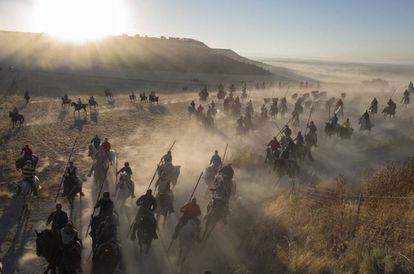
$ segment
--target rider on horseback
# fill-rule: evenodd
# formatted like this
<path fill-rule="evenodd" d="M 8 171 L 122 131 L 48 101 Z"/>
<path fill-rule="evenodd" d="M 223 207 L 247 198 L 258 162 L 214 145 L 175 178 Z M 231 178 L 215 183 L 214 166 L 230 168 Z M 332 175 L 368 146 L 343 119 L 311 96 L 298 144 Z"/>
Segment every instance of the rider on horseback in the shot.
<path fill-rule="evenodd" d="M 199 226 L 201 221 L 197 218 L 202 215 L 201 214 L 201 210 L 198 204 L 197 203 L 196 198 L 192 198 L 191 202 L 189 202 L 183 206 L 182 206 L 180 210 L 183 214 L 179 220 L 178 224 L 176 225 L 174 233 L 172 237 L 173 239 L 177 238 L 182 227 L 184 227 L 190 220 L 194 220 Z"/>
<path fill-rule="evenodd" d="M 25 162 L 28 160 L 32 161 L 33 153 L 31 149 L 27 143 L 22 149 L 21 152 L 22 157 Z"/>
<path fill-rule="evenodd" d="M 276 136 L 266 145 L 271 148 L 272 152 L 273 152 L 277 151 L 280 147 L 280 144 L 276 137 Z"/>
<path fill-rule="evenodd" d="M 70 161 L 68 166 L 65 171 L 65 179 L 69 180 L 67 181 L 77 186 L 80 190 L 80 195 L 84 197 L 84 193 L 82 191 L 82 179 L 78 168 L 74 165 L 73 161 Z M 64 192 L 62 195 L 62 197 L 66 196 Z"/>
<path fill-rule="evenodd" d="M 30 183 L 34 197 L 38 195 L 37 191 L 37 187 L 35 182 L 34 179 L 36 173 L 34 165 L 33 165 L 31 160 L 27 160 L 23 168 L 22 169 L 22 174 L 25 179 L 28 183 Z"/>
<path fill-rule="evenodd" d="M 224 181 L 228 181 L 227 182 L 232 180 L 234 175 L 234 171 L 232 167 L 231 163 L 228 164 L 220 169 L 219 172 L 223 177 Z"/>
<path fill-rule="evenodd" d="M 112 217 L 114 208 L 114 204 L 112 200 L 110 198 L 110 194 L 109 192 L 105 192 L 104 191 L 102 199 L 101 197 L 93 209 L 95 209 L 99 208 L 100 210 L 98 215 L 102 220 L 109 216 Z"/>
<path fill-rule="evenodd" d="M 301 133 L 301 131 L 299 131 L 296 138 L 295 137 L 296 143 L 296 145 L 301 146 L 305 145 L 304 144 L 304 139 Z"/>
<path fill-rule="evenodd" d="M 157 226 L 157 222 L 154 215 L 154 211 L 155 211 L 157 207 L 157 203 L 155 198 L 152 194 L 152 190 L 148 189 L 145 195 L 141 195 L 136 202 L 136 205 L 139 206 L 139 209 L 136 217 L 136 221 L 134 227 L 134 232 L 131 234 L 133 235 L 131 239 L 134 240 L 135 238 L 136 233 L 135 232 L 138 228 L 138 220 L 143 216 L 149 216 L 153 226 L 153 231 L 154 239 L 158 238 L 156 231 Z"/>
<path fill-rule="evenodd" d="M 292 131 L 287 124 L 283 130 L 282 130 L 286 137 L 290 137 L 292 133 Z"/>
<path fill-rule="evenodd" d="M 171 189 L 171 185 L 172 183 L 170 179 L 168 177 L 166 172 L 164 171 L 162 171 L 158 179 L 155 184 L 155 189 L 158 189 L 158 197 L 159 199 L 159 195 L 167 195 L 170 197 L 169 202 L 167 206 L 167 210 L 171 213 L 175 212 L 174 211 L 173 204 L 173 193 Z"/>
<path fill-rule="evenodd" d="M 53 232 L 57 233 L 62 229 L 68 224 L 68 217 L 67 213 L 62 210 L 62 206 L 59 202 L 57 205 L 56 203 L 56 211 L 52 212 L 49 216 L 46 222 L 47 227 L 51 222 L 51 228 Z"/>
<path fill-rule="evenodd" d="M 397 106 L 395 102 L 390 98 L 387 104 L 389 107 L 391 111 L 395 112 Z"/>
<path fill-rule="evenodd" d="M 218 153 L 218 150 L 215 150 L 215 152 L 213 156 L 212 156 L 209 164 L 213 166 L 213 168 L 217 171 L 221 168 L 222 164 L 222 160 Z"/>
<path fill-rule="evenodd" d="M 95 135 L 95 136 L 91 141 L 90 143 L 93 144 L 94 147 L 98 150 L 100 146 L 101 142 L 101 139 L 97 136 L 99 135 Z"/>
<path fill-rule="evenodd" d="M 165 154 L 162 158 L 162 162 L 165 164 L 172 164 L 172 156 L 171 151 L 168 151 L 167 154 Z"/>
<path fill-rule="evenodd" d="M 12 111 L 13 114 L 15 115 L 19 114 L 19 112 L 17 108 L 18 107 L 14 107 Z"/>
<path fill-rule="evenodd" d="M 129 176 L 129 180 L 130 179 L 133 173 L 131 168 L 130 167 L 129 162 L 125 162 L 124 164 L 124 168 L 123 166 L 119 171 L 118 170 L 116 174 L 118 175 L 120 173 L 124 172 Z"/>
<path fill-rule="evenodd" d="M 76 262 L 79 264 L 75 267 L 80 271 L 78 272 L 82 272 L 81 265 L 81 258 L 82 242 L 80 238 L 78 236 L 78 232 L 74 228 L 72 223 L 68 222 L 66 226 L 60 230 L 60 243 L 63 250 L 66 251 L 70 252 L 71 250 L 75 250 L 72 254 L 76 256 Z"/>
<path fill-rule="evenodd" d="M 116 241 L 117 235 L 117 228 L 112 216 L 107 216 L 104 221 L 100 224 L 97 230 L 97 235 L 96 239 L 97 241 L 95 245 L 94 252 L 94 257 L 98 257 L 99 249 L 101 246 L 105 246 L 106 244 L 111 242 Z"/>
<path fill-rule="evenodd" d="M 77 104 L 79 108 L 81 108 L 83 104 L 80 97 L 79 99 L 78 97 Z"/>
<path fill-rule="evenodd" d="M 109 143 L 108 138 L 105 138 L 100 147 L 104 153 L 105 153 L 111 164 L 113 160 L 110 152 L 111 148 L 111 144 Z"/>

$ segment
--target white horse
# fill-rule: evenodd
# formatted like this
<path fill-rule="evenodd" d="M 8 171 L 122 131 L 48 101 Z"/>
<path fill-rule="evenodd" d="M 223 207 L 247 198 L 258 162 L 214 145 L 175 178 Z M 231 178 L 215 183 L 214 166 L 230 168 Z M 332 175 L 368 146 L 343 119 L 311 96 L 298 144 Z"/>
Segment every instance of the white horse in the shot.
<path fill-rule="evenodd" d="M 15 196 L 17 198 L 21 198 L 23 202 L 23 205 L 21 217 L 25 215 L 26 211 L 28 211 L 28 200 L 32 193 L 32 187 L 30 183 L 25 179 L 23 179 L 18 182 L 14 183 L 17 187 L 17 192 Z M 40 182 L 37 176 L 34 176 L 33 181 L 35 184 L 35 186 L 38 191 L 41 189 L 40 184 Z"/>
<path fill-rule="evenodd" d="M 201 230 L 200 223 L 195 220 L 190 219 L 186 225 L 182 227 L 180 231 L 178 241 L 179 239 L 179 258 L 178 265 L 179 263 L 179 267 L 181 270 L 189 254 L 193 248 L 196 243 L 200 241 L 200 232 Z"/>
<path fill-rule="evenodd" d="M 126 199 L 129 197 L 135 198 L 135 194 L 134 196 L 135 189 L 135 185 L 128 174 L 124 172 L 121 172 L 119 176 L 119 181 L 116 186 L 115 195 L 115 202 L 116 208 L 121 209 L 125 204 Z"/>

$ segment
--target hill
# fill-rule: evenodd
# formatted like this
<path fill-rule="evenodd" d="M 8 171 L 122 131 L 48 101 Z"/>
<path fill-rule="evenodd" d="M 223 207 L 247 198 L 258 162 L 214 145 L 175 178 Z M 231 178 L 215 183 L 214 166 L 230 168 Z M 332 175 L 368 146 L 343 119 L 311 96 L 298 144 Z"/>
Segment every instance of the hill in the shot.
<path fill-rule="evenodd" d="M 4 66 L 8 63 L 20 67 L 35 69 L 95 70 L 110 69 L 128 69 L 150 71 L 167 71 L 193 73 L 213 73 L 255 75 L 270 75 L 269 71 L 250 63 L 238 61 L 223 55 L 217 54 L 201 42 L 192 39 L 170 38 L 158 38 L 134 36 L 112 36 L 100 40 L 87 42 L 81 44 L 59 41 L 47 35 L 39 33 L 22 33 L 1 31 L 0 36 L 0 59 Z"/>

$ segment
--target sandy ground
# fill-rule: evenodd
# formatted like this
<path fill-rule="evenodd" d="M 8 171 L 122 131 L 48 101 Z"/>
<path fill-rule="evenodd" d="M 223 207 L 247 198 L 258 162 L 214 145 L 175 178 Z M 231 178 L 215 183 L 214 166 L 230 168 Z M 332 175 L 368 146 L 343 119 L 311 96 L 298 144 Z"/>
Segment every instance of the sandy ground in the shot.
<path fill-rule="evenodd" d="M 222 154 L 227 142 L 229 146 L 228 160 L 244 163 L 235 167 L 235 179 L 238 185 L 237 194 L 231 205 L 232 211 L 228 225 L 219 224 L 209 240 L 194 249 L 183 273 L 202 273 L 208 269 L 216 273 L 232 273 L 252 251 L 240 250 L 240 230 L 247 229 L 255 213 L 260 211 L 262 201 L 277 194 L 273 187 L 278 178 L 265 167 L 248 165 L 251 160 L 262 161 L 266 144 L 288 118 L 269 121 L 259 126 L 257 130 L 241 138 L 235 134 L 235 121 L 219 113 L 216 122 L 216 129 L 206 130 L 195 120 L 188 117 L 187 106 L 191 99 L 196 99 L 196 93 L 162 95 L 160 104 L 151 106 L 147 104 L 130 103 L 126 96 L 117 96 L 114 104 L 108 104 L 104 98 L 98 97 L 99 109 L 90 111 L 86 114 L 73 115 L 72 110 L 62 110 L 59 100 L 46 97 L 36 97 L 25 107 L 21 98 L 13 97 L 3 98 L 0 103 L 1 113 L 1 156 L 5 166 L 4 184 L 17 179 L 19 174 L 12 170 L 14 160 L 23 145 L 29 143 L 39 158 L 39 176 L 44 188 L 39 198 L 30 200 L 30 214 L 26 219 L 18 220 L 21 204 L 16 200 L 0 198 L 0 255 L 5 266 L 5 273 L 41 273 L 46 266 L 45 260 L 35 255 L 35 230 L 44 229 L 46 218 L 54 208 L 54 200 L 63 170 L 73 142 L 77 137 L 78 143 L 75 149 L 74 161 L 80 167 L 85 178 L 84 187 L 86 195 L 82 200 L 77 199 L 73 219 L 81 236 L 85 235 L 93 205 L 96 200 L 97 186 L 93 179 L 85 177 L 92 161 L 86 155 L 88 143 L 95 134 L 108 138 L 119 157 L 118 164 L 120 168 L 125 160 L 130 162 L 133 170 L 137 196 L 144 194 L 157 163 L 173 141 L 177 140 L 173 153 L 173 164 L 182 166 L 178 186 L 174 189 L 176 210 L 187 200 L 201 171 L 205 169 L 214 150 L 218 149 Z M 312 116 L 318 127 L 319 147 L 314 150 L 315 163 L 304 163 L 298 183 L 310 184 L 324 180 L 331 180 L 341 172 L 350 183 L 370 168 L 375 168 L 389 161 L 400 161 L 412 155 L 414 151 L 412 108 L 403 109 L 398 105 L 396 120 L 385 120 L 379 116 L 372 118 L 376 127 L 369 133 L 358 133 L 357 119 L 368 106 L 372 96 L 348 96 L 345 101 L 345 116 L 351 118 L 355 133 L 352 139 L 343 141 L 335 137 L 328 139 L 323 135 L 323 126 L 328 117 L 327 110 L 316 110 Z M 127 264 L 127 273 L 177 273 L 177 244 L 167 256 L 165 249 L 169 242 L 175 225 L 179 217 L 178 212 L 170 216 L 165 227 L 160 227 L 160 239 L 155 241 L 149 255 L 139 256 L 136 243 L 129 242 L 126 237 L 130 222 L 136 211 L 135 201 L 128 199 L 125 212 L 121 215 L 119 234 Z M 20 129 L 11 129 L 6 116 L 13 105 L 17 105 L 26 119 L 26 125 Z M 263 97 L 280 96 L 285 90 L 251 92 L 250 97 L 254 100 L 256 113 L 260 108 Z M 196 192 L 204 216 L 209 198 L 206 186 L 202 183 Z M 90 263 L 87 259 L 90 252 L 90 241 L 87 237 L 83 254 L 84 273 L 89 273 Z M 299 130 L 304 131 L 309 110 L 305 110 L 300 129 L 294 129 L 294 135 Z M 382 109 L 389 93 L 377 94 Z M 253 158 L 240 159 L 240 151 L 250 151 Z M 115 165 L 110 172 L 109 191 L 113 188 Z M 290 184 L 284 179 L 278 191 L 284 191 Z M 331 96 L 339 94 L 340 90 L 333 90 Z M 66 201 L 59 198 L 62 203 L 67 207 Z"/>

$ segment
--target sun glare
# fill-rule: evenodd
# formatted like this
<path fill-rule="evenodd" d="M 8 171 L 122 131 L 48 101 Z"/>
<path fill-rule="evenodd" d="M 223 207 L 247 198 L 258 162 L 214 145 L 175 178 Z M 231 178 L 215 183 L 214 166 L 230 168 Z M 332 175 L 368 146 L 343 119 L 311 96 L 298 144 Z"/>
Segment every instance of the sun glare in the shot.
<path fill-rule="evenodd" d="M 125 9 L 122 0 L 36 0 L 34 22 L 36 31 L 43 32 L 62 39 L 77 42 L 99 38 L 110 35 L 118 35 L 125 32 Z"/>

